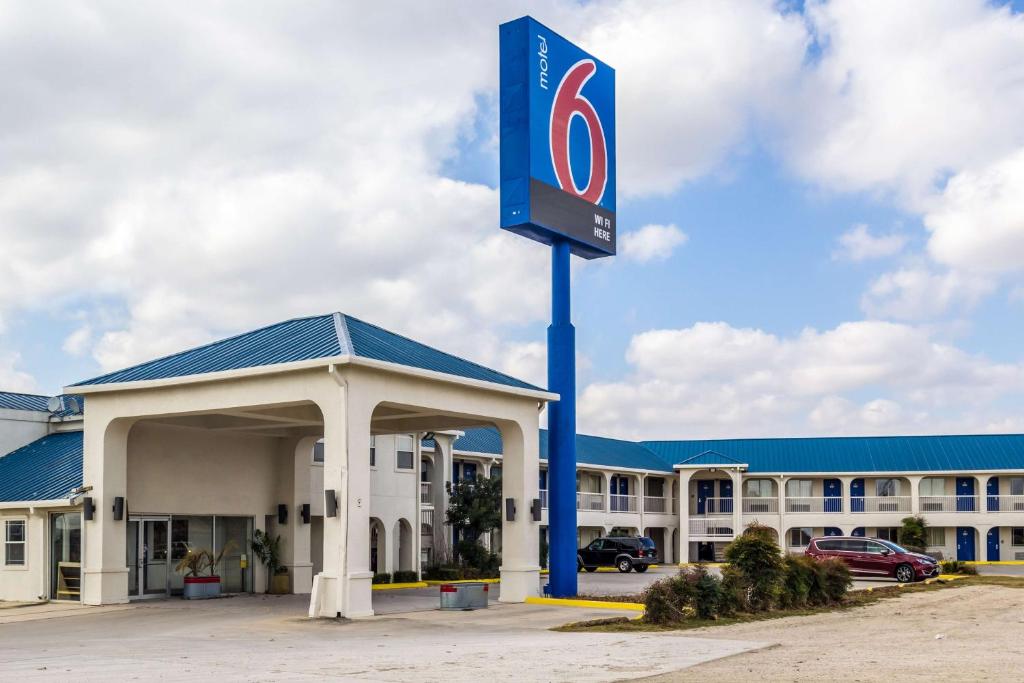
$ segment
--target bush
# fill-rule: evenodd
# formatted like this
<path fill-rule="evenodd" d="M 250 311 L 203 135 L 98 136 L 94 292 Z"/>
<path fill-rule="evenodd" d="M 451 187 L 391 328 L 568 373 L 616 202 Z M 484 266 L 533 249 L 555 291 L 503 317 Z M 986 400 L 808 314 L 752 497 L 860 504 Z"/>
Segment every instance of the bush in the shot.
<path fill-rule="evenodd" d="M 976 568 L 972 565 L 966 564 L 965 562 L 957 560 L 942 560 L 940 563 L 941 573 L 946 574 L 976 575 L 978 573 Z"/>
<path fill-rule="evenodd" d="M 390 584 L 392 580 L 391 574 L 385 572 L 383 573 L 377 573 L 373 575 L 372 582 L 374 584 Z"/>
<path fill-rule="evenodd" d="M 780 595 L 780 605 L 787 608 L 797 608 L 805 606 L 811 601 L 811 593 L 815 591 L 815 598 L 819 598 L 821 591 L 821 582 L 819 578 L 819 569 L 816 562 L 807 556 L 795 555 L 787 555 L 783 561 L 784 574 L 783 579 L 783 589 Z"/>
<path fill-rule="evenodd" d="M 727 606 L 724 594 L 722 580 L 707 571 L 703 564 L 680 571 L 677 575 L 660 580 L 648 586 L 642 594 L 642 600 L 645 606 L 644 620 L 649 623 L 665 625 L 676 624 L 689 618 L 714 619 L 724 613 L 723 608 Z"/>
<path fill-rule="evenodd" d="M 738 570 L 745 589 L 746 608 L 752 611 L 761 611 L 770 609 L 777 604 L 782 590 L 784 567 L 778 544 L 774 541 L 772 529 L 761 525 L 751 524 L 744 533 L 729 544 L 725 550 L 725 559 Z"/>
<path fill-rule="evenodd" d="M 825 603 L 837 603 L 842 601 L 852 586 L 852 577 L 848 566 L 841 560 L 837 558 L 830 558 L 816 562 L 818 567 L 822 594 Z"/>
<path fill-rule="evenodd" d="M 400 570 L 393 573 L 393 583 L 411 583 L 419 581 L 416 571 L 406 570 Z"/>
<path fill-rule="evenodd" d="M 747 609 L 747 588 L 741 572 L 735 567 L 731 565 L 726 565 L 721 568 L 722 579 L 721 586 L 722 590 L 720 606 L 721 615 L 727 615 Z"/>
<path fill-rule="evenodd" d="M 921 553 L 925 552 L 927 544 L 927 523 L 923 516 L 918 515 L 907 517 L 901 520 L 901 526 L 898 533 L 898 541 L 900 545 L 913 552 L 917 552 Z"/>
<path fill-rule="evenodd" d="M 451 581 L 460 579 L 460 568 L 454 567 L 430 566 L 425 569 L 423 573 L 423 578 L 427 580 Z"/>

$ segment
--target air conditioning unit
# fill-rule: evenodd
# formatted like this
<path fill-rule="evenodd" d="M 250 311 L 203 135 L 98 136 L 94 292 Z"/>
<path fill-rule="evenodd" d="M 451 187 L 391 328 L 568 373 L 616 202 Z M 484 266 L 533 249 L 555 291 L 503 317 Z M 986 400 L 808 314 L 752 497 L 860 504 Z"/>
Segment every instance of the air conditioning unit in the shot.
<path fill-rule="evenodd" d="M 941 502 L 927 502 L 922 504 L 922 511 L 940 511 L 944 508 Z"/>
<path fill-rule="evenodd" d="M 810 512 L 811 508 L 810 504 L 803 503 L 801 504 L 792 504 L 790 507 L 790 512 Z"/>

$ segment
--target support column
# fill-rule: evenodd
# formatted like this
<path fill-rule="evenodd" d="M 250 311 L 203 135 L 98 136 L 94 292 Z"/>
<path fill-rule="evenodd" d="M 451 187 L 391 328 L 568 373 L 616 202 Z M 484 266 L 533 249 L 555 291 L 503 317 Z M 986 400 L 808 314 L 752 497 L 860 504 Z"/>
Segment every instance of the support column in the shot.
<path fill-rule="evenodd" d="M 126 562 L 127 515 L 120 521 L 113 520 L 114 497 L 125 497 L 127 505 L 131 504 L 127 489 L 127 443 L 132 421 L 125 419 L 108 420 L 99 410 L 86 413 L 83 441 L 83 485 L 92 489 L 83 495 L 92 499 L 95 510 L 93 520 L 83 520 L 82 604 L 91 605 L 128 603 L 128 569 Z"/>
<path fill-rule="evenodd" d="M 920 495 L 920 483 L 924 477 L 919 475 L 913 475 L 907 477 L 911 491 L 911 514 L 915 516 L 921 514 Z"/>
<path fill-rule="evenodd" d="M 733 485 L 732 513 L 734 538 L 742 534 L 742 472 L 738 469 L 728 471 Z"/>
<path fill-rule="evenodd" d="M 447 484 L 451 482 L 453 462 L 453 446 L 456 436 L 451 434 L 435 434 L 435 443 L 434 465 L 431 478 L 431 495 L 433 506 L 432 528 L 435 559 L 439 552 L 443 553 L 446 549 L 450 549 L 452 536 L 451 529 L 445 523 L 449 499 L 447 491 Z"/>
<path fill-rule="evenodd" d="M 311 493 L 310 489 L 312 453 L 317 437 L 302 438 L 296 442 L 286 442 L 278 486 L 279 490 L 279 501 L 287 506 L 287 521 L 281 530 L 284 542 L 283 555 L 283 565 L 289 569 L 292 593 L 310 593 L 312 588 L 312 566 L 310 548 L 310 524 L 304 523 L 302 516 L 302 506 L 311 502 Z"/>
<path fill-rule="evenodd" d="M 559 394 L 559 400 L 548 403 L 549 446 L 548 461 L 550 557 L 550 580 L 551 592 L 554 597 L 574 597 L 577 592 L 577 513 L 574 499 L 576 470 L 576 428 L 575 331 L 571 322 L 570 307 L 570 246 L 566 240 L 556 240 L 552 246 L 552 322 L 548 329 L 548 390 Z"/>
<path fill-rule="evenodd" d="M 678 495 L 676 503 L 679 514 L 679 544 L 677 550 L 677 564 L 684 564 L 690 562 L 689 551 L 689 483 L 694 470 L 680 470 L 678 481 Z"/>
<path fill-rule="evenodd" d="M 502 496 L 502 564 L 500 568 L 500 602 L 523 603 L 526 597 L 539 595 L 539 521 L 534 521 L 530 512 L 531 503 L 539 496 L 539 436 L 536 416 L 531 416 L 532 420 L 499 423 L 503 446 Z M 506 512 L 506 499 L 513 499 L 515 507 L 515 520 L 510 520 Z M 576 563 L 575 556 L 572 563 L 574 572 Z M 575 527 L 572 540 L 575 546 Z"/>
<path fill-rule="evenodd" d="M 604 471 L 602 473 L 604 485 L 603 487 L 604 497 L 604 512 L 609 515 L 612 511 L 611 500 L 611 473 Z"/>
<path fill-rule="evenodd" d="M 786 483 L 787 479 L 784 475 L 780 475 L 778 483 L 779 532 L 779 545 L 785 555 L 787 547 L 788 539 L 786 536 L 787 531 L 786 520 Z"/>

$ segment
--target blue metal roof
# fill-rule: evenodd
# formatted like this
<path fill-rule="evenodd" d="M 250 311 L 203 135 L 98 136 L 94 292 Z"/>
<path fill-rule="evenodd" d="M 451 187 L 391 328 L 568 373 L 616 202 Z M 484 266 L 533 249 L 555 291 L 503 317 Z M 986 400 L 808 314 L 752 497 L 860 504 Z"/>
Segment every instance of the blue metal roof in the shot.
<path fill-rule="evenodd" d="M 717 465 L 730 466 L 741 464 L 745 464 L 740 461 L 713 450 L 707 450 L 683 460 L 678 464 L 690 467 L 697 466 L 715 466 Z"/>
<path fill-rule="evenodd" d="M 81 431 L 52 434 L 41 438 L 0 458 L 0 502 L 36 501 L 66 498 L 72 490 L 83 484 L 83 435 Z"/>
<path fill-rule="evenodd" d="M 667 466 L 680 463 L 710 449 L 748 465 L 750 472 L 818 472 L 829 473 L 852 472 L 908 472 L 1024 469 L 1024 434 L 1006 435 L 895 436 L 857 437 L 780 438 L 684 441 L 646 441 L 642 444 L 661 457 Z"/>
<path fill-rule="evenodd" d="M 28 411 L 49 412 L 47 406 L 49 396 L 0 391 L 0 409 L 23 410 Z"/>
<path fill-rule="evenodd" d="M 275 365 L 291 362 L 350 355 L 520 388 L 539 390 L 535 386 L 499 372 L 433 348 L 347 315 L 335 313 L 286 321 L 80 382 L 72 386 L 96 385 L 175 378 L 207 373 Z"/>

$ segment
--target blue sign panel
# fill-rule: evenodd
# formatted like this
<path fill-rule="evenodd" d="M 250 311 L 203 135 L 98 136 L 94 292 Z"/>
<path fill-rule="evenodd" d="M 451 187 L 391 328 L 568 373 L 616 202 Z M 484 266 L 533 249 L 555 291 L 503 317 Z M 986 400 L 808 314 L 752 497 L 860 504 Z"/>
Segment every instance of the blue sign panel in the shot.
<path fill-rule="evenodd" d="M 501 227 L 547 244 L 564 237 L 569 241 L 571 252 L 587 259 L 616 254 L 615 199 L 616 195 L 615 154 L 614 70 L 528 16 L 500 25 L 500 87 Z"/>

